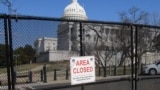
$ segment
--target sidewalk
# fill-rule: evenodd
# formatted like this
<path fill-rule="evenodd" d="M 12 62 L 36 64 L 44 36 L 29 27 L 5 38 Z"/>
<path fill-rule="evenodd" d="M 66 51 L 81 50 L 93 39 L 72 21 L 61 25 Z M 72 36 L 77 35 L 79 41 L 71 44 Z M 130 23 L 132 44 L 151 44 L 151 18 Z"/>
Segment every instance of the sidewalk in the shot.
<path fill-rule="evenodd" d="M 59 79 L 55 81 L 48 81 L 47 83 L 41 82 L 34 83 L 26 84 L 17 85 L 15 86 L 17 90 L 29 90 L 27 89 L 31 90 L 34 90 L 34 87 L 43 86 L 51 85 L 55 85 L 56 83 L 56 85 L 61 84 L 70 84 L 71 82 L 69 78 L 69 80 Z M 100 77 L 97 76 L 96 79 L 96 81 L 101 80 L 111 80 L 124 78 L 128 78 L 131 76 L 129 75 L 125 75 L 121 76 L 114 76 Z M 7 90 L 6 86 L 2 87 L 1 86 L 2 90 Z"/>
<path fill-rule="evenodd" d="M 58 85 L 65 84 L 70 84 L 71 82 L 69 78 L 69 80 L 59 79 L 55 81 L 53 80 L 54 81 L 51 80 L 46 82 L 48 83 L 42 82 L 38 82 L 34 83 L 24 84 L 17 85 L 15 86 L 16 90 L 34 90 L 34 87 L 42 86 L 46 87 L 44 86 L 50 85 L 54 85 L 52 86 L 56 85 L 60 84 Z M 113 76 L 101 77 L 103 76 L 99 77 L 97 75 L 96 80 L 96 81 L 103 80 L 108 80 L 122 78 L 126 78 L 131 76 L 129 75 L 124 75 L 120 76 Z M 8 90 L 8 86 L 0 86 L 0 90 Z"/>

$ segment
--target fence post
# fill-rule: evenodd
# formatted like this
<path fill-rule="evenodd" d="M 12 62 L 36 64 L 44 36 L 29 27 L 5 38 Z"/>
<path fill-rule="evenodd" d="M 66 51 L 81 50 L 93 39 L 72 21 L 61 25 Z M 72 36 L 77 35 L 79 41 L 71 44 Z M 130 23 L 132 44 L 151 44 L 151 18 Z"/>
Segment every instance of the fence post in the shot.
<path fill-rule="evenodd" d="M 115 64 L 114 71 L 114 76 L 118 75 L 117 74 L 117 66 Z"/>
<path fill-rule="evenodd" d="M 14 73 L 14 81 L 13 79 L 15 85 L 16 83 L 16 71 L 14 71 L 13 75 Z"/>
<path fill-rule="evenodd" d="M 32 83 L 32 71 L 29 71 L 29 83 Z"/>
<path fill-rule="evenodd" d="M 56 69 L 54 69 L 54 80 L 57 80 L 56 71 Z"/>
<path fill-rule="evenodd" d="M 15 85 L 17 82 L 17 77 L 16 79 L 17 75 L 17 72 L 16 71 L 14 72 L 15 76 Z"/>
<path fill-rule="evenodd" d="M 43 72 L 42 68 L 40 72 L 41 80 L 42 82 L 43 80 Z"/>
<path fill-rule="evenodd" d="M 69 72 L 68 74 L 69 69 L 67 67 L 66 70 L 66 80 L 70 79 L 68 78 L 69 74 L 68 76 Z"/>
<path fill-rule="evenodd" d="M 107 75 L 107 67 L 105 65 L 104 70 L 104 77 L 108 76 Z"/>
<path fill-rule="evenodd" d="M 101 67 L 99 65 L 99 70 L 98 75 L 101 76 Z"/>
<path fill-rule="evenodd" d="M 141 76 L 143 73 L 143 62 L 141 65 Z"/>
<path fill-rule="evenodd" d="M 47 81 L 46 69 L 46 65 L 44 65 L 43 67 L 44 79 L 45 84 Z"/>
<path fill-rule="evenodd" d="M 2 85 L 2 81 L 0 79 L 0 85 Z"/>
<path fill-rule="evenodd" d="M 123 76 L 124 75 L 126 75 L 126 65 L 124 64 Z"/>
<path fill-rule="evenodd" d="M 109 75 L 112 75 L 112 68 L 110 64 L 109 67 Z"/>

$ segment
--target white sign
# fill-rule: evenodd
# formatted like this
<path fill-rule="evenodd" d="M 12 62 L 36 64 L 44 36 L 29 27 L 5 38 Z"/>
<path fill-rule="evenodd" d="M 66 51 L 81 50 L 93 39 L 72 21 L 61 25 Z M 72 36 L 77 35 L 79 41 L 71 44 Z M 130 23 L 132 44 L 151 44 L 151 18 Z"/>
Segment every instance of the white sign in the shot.
<path fill-rule="evenodd" d="M 71 79 L 71 83 L 72 85 L 85 83 L 94 82 L 95 80 L 95 60 L 94 56 L 84 56 L 80 57 L 71 57 L 70 61 L 70 65 Z"/>

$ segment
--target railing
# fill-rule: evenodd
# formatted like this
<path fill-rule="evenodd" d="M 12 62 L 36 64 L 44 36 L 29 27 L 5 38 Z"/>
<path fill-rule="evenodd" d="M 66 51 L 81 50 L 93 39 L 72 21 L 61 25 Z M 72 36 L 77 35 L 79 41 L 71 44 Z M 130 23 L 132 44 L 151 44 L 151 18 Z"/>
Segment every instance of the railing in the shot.
<path fill-rule="evenodd" d="M 160 58 L 159 55 L 159 42 L 160 28 L 159 26 L 155 26 L 139 24 L 128 23 L 114 22 L 92 21 L 85 21 L 67 20 L 55 18 L 45 17 L 28 16 L 12 15 L 0 15 L 0 25 L 1 35 L 0 44 L 2 48 L 0 53 L 1 57 L 0 62 L 0 66 L 3 68 L 1 72 L 2 75 L 5 75 L 5 79 L 1 80 L 1 85 L 8 85 L 8 89 L 10 90 L 14 89 L 18 82 L 25 81 L 22 83 L 27 83 L 42 82 L 47 83 L 49 79 L 52 81 L 59 80 L 58 76 L 62 76 L 58 74 L 60 73 L 63 75 L 63 79 L 69 79 L 69 62 L 65 67 L 68 67 L 60 70 L 54 66 L 48 72 L 45 66 L 36 71 L 36 70 L 32 71 L 33 67 L 25 67 L 28 68 L 21 71 L 27 70 L 27 73 L 23 75 L 18 74 L 19 70 L 18 70 L 17 66 L 24 64 L 38 63 L 43 62 L 58 62 L 62 61 L 67 60 L 72 56 L 85 56 L 92 55 L 96 57 L 97 71 L 96 75 L 105 77 L 109 76 L 126 75 L 131 75 L 131 82 L 132 89 L 137 86 L 138 75 L 142 72 L 141 64 L 148 64 L 153 62 Z M 41 43 L 46 41 L 47 39 L 47 43 Z M 18 56 L 15 59 L 14 56 Z M 5 80 L 7 83 L 3 83 Z M 50 73 L 50 77 L 48 76 Z"/>

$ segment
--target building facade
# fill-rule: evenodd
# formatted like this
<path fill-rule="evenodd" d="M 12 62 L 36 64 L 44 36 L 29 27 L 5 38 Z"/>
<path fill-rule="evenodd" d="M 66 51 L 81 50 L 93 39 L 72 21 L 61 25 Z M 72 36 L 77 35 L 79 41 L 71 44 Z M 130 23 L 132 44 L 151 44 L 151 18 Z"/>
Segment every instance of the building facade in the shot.
<path fill-rule="evenodd" d="M 56 38 L 42 37 L 44 38 L 39 38 L 35 41 L 34 45 L 36 50 L 36 56 L 41 54 L 42 53 L 49 51 L 57 51 L 57 38 Z"/>
<path fill-rule="evenodd" d="M 64 50 L 75 51 L 79 51 L 79 40 L 80 42 L 78 35 L 79 37 L 79 32 L 80 28 L 79 27 L 79 23 L 73 22 L 61 22 L 58 27 L 57 33 L 58 35 L 57 34 L 58 38 L 58 50 Z M 64 10 L 64 12 L 62 18 L 68 20 L 88 20 L 88 18 L 86 14 L 85 9 L 79 4 L 77 0 L 72 0 L 72 1 L 69 5 L 68 4 Z"/>

